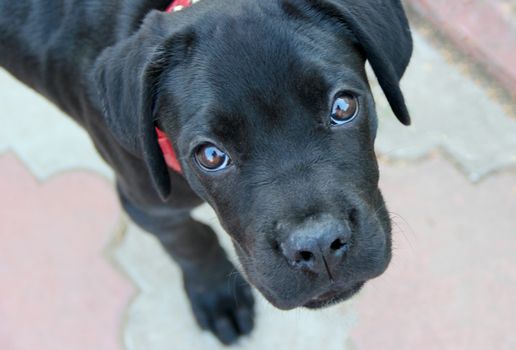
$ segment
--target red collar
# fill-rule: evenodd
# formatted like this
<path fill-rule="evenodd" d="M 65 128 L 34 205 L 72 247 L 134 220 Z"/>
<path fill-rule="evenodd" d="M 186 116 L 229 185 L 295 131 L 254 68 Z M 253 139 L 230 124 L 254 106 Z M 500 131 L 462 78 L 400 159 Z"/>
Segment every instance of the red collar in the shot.
<path fill-rule="evenodd" d="M 161 130 L 157 127 L 155 128 L 157 135 L 157 140 L 162 152 L 165 161 L 168 166 L 175 171 L 179 173 L 182 173 L 180 162 L 178 160 L 175 152 L 171 142 L 166 133 Z"/>
<path fill-rule="evenodd" d="M 195 0 L 175 0 L 167 7 L 166 12 L 173 12 L 178 11 L 184 8 L 184 7 L 188 7 L 197 1 Z"/>
<path fill-rule="evenodd" d="M 170 168 L 179 173 L 182 173 L 181 165 L 177 158 L 176 154 L 172 145 L 172 143 L 168 137 L 165 132 L 156 127 L 157 138 L 158 142 L 163 154 L 164 159 L 166 163 Z M 189 7 L 193 3 L 198 0 L 175 0 L 167 7 L 166 12 L 170 13 L 181 10 L 185 7 Z"/>

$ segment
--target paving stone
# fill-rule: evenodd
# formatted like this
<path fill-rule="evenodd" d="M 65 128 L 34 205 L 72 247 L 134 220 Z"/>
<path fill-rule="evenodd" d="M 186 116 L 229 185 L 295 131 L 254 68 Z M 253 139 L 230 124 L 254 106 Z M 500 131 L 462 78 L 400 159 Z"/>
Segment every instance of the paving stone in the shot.
<path fill-rule="evenodd" d="M 64 349 L 83 350 L 112 350 L 121 348 L 119 336 L 124 318 L 125 308 L 134 290 L 122 273 L 116 270 L 103 255 L 120 221 L 120 210 L 110 184 L 99 176 L 83 172 L 70 172 L 56 176 L 43 183 L 37 181 L 13 154 L 0 155 L 0 350 L 59 350 Z"/>
<path fill-rule="evenodd" d="M 358 349 L 406 350 L 417 349 L 467 350 L 486 349 L 516 349 L 514 326 L 516 322 L 516 253 L 516 172 L 505 172 L 474 185 L 467 181 L 451 164 L 440 157 L 434 157 L 418 164 L 400 165 L 382 164 L 382 188 L 395 223 L 393 261 L 386 273 L 366 286 L 355 302 L 358 316 L 357 325 L 351 335 Z"/>
<path fill-rule="evenodd" d="M 122 243 L 114 253 L 119 263 L 140 289 L 140 293 L 135 299 L 129 309 L 124 338 L 127 350 L 161 350 L 176 349 L 180 350 L 211 349 L 227 349 L 207 332 L 201 331 L 195 323 L 182 287 L 180 271 L 172 263 L 157 241 L 151 236 L 132 225 Z M 286 344 L 292 349 L 309 350 L 320 347 L 321 339 L 324 339 L 324 349 L 347 349 L 348 333 L 355 318 L 351 302 L 318 312 L 299 310 L 286 312 L 275 309 L 260 296 L 255 293 L 257 300 L 257 316 L 256 327 L 250 338 L 245 339 L 232 349 L 260 350 L 264 349 L 285 348 Z M 216 228 L 224 245 L 234 260 L 234 255 L 226 236 L 214 222 L 215 214 L 205 206 L 198 211 L 196 215 Z"/>
<path fill-rule="evenodd" d="M 381 155 L 393 159 L 415 160 L 422 157 L 437 149 L 443 150 L 447 154 L 460 166 L 471 180 L 476 181 L 492 171 L 507 168 L 516 168 L 516 120 L 510 118 L 499 105 L 495 102 L 470 78 L 465 76 L 453 66 L 446 62 L 440 53 L 430 46 L 428 42 L 415 32 L 414 35 L 415 50 L 413 58 L 405 76 L 402 81 L 402 86 L 414 124 L 408 128 L 401 125 L 394 117 L 376 81 L 372 78 L 380 123 L 377 144 L 377 149 Z"/>

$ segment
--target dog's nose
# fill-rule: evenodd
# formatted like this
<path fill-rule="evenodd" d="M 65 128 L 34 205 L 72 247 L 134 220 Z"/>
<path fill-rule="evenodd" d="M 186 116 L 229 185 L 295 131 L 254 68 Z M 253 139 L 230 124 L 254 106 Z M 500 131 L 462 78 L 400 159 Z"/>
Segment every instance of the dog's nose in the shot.
<path fill-rule="evenodd" d="M 299 228 L 292 231 L 285 241 L 280 244 L 281 250 L 289 263 L 296 268 L 309 270 L 318 274 L 322 274 L 327 273 L 332 280 L 332 275 L 337 268 L 348 249 L 349 242 L 351 237 L 351 231 L 347 222 L 340 222 L 335 219 L 327 219 L 322 221 L 311 222 Z"/>

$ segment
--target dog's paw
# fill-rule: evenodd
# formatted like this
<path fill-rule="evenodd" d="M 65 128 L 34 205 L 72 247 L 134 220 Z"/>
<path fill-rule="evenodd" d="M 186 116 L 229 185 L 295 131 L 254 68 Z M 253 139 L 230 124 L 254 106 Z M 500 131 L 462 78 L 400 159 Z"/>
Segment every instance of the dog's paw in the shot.
<path fill-rule="evenodd" d="M 190 300 L 193 312 L 196 319 L 201 328 L 209 330 L 223 343 L 227 345 L 235 343 L 241 336 L 249 334 L 252 331 L 254 323 L 254 299 L 249 285 L 243 278 L 240 273 L 233 269 L 230 273 L 217 273 L 210 276 L 206 275 L 202 276 L 189 274 L 184 274 L 185 290 Z"/>

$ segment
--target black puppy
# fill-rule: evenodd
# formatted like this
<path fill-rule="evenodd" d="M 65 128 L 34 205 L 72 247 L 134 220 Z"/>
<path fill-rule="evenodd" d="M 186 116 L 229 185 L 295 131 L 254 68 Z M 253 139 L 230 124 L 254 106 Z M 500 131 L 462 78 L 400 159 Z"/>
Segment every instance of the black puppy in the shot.
<path fill-rule="evenodd" d="M 368 59 L 395 114 L 404 125 L 410 120 L 398 83 L 410 59 L 412 44 L 407 21 L 399 0 L 204 0 L 175 14 L 163 12 L 172 0 L 0 0 L 0 64 L 10 73 L 51 100 L 89 132 L 99 153 L 114 168 L 118 192 L 125 210 L 136 223 L 156 236 L 182 269 L 185 287 L 197 321 L 227 344 L 250 331 L 253 324 L 253 300 L 248 285 L 229 262 L 210 228 L 190 218 L 190 210 L 205 201 L 211 205 L 232 239 L 248 280 L 274 305 L 284 310 L 299 307 L 319 308 L 351 297 L 368 280 L 384 272 L 391 258 L 391 225 L 378 185 L 378 169 L 373 146 L 378 123 L 363 63 Z M 167 167 L 154 128 L 159 127 L 172 141 L 183 173 Z"/>

